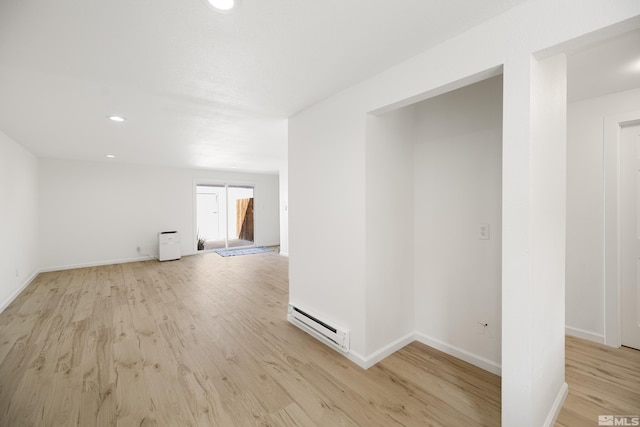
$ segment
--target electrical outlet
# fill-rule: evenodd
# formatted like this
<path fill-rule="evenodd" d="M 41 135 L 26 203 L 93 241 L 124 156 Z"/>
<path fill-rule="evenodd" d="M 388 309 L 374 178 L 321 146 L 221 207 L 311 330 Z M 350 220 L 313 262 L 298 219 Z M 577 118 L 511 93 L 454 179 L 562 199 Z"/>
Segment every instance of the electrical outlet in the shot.
<path fill-rule="evenodd" d="M 19 270 L 17 267 L 15 271 L 16 277 L 19 277 Z"/>
<path fill-rule="evenodd" d="M 140 253 L 141 251 L 141 249 L 139 245 L 135 247 L 137 248 L 136 249 L 137 253 Z"/>
<path fill-rule="evenodd" d="M 490 238 L 490 225 L 486 223 L 481 223 L 483 224 L 479 224 L 478 235 L 478 239 L 483 240 L 489 240 Z"/>

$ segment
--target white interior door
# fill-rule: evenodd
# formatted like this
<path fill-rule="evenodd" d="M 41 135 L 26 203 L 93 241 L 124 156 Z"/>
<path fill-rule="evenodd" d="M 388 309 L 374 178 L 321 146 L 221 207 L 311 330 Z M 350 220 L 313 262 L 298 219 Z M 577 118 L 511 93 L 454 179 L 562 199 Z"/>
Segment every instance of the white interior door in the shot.
<path fill-rule="evenodd" d="M 640 349 L 640 125 L 625 127 L 621 129 L 620 174 L 620 290 L 621 340 L 622 345 Z"/>

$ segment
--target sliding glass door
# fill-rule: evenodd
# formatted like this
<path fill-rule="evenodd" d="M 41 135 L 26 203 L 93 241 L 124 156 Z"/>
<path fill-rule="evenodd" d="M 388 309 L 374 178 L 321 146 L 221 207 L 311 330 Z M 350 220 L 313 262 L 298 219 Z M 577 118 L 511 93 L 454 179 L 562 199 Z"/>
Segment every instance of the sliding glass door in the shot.
<path fill-rule="evenodd" d="M 253 187 L 227 186 L 228 214 L 227 229 L 229 238 L 228 243 L 228 247 L 254 246 L 254 218 L 253 205 L 254 207 Z"/>
<path fill-rule="evenodd" d="M 196 188 L 196 214 L 198 250 L 212 250 L 233 247 L 245 247 L 254 245 L 254 188 L 249 186 L 211 185 L 199 184 Z"/>

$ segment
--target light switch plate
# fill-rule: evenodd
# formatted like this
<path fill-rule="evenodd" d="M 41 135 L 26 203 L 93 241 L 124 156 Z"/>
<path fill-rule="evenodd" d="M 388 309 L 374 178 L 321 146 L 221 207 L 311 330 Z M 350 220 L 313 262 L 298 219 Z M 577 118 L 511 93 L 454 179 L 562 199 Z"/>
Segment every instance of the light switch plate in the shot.
<path fill-rule="evenodd" d="M 478 238 L 481 240 L 489 240 L 490 238 L 490 225 L 486 223 L 481 223 L 483 224 L 479 224 L 478 234 Z"/>

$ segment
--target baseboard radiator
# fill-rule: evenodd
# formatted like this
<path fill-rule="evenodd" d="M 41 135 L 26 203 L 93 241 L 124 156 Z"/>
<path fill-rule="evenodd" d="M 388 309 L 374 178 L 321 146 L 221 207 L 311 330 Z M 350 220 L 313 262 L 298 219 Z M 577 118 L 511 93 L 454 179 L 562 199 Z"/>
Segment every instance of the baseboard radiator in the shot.
<path fill-rule="evenodd" d="M 290 304 L 288 308 L 288 321 L 330 345 L 344 352 L 348 352 L 350 343 L 349 336 L 349 332 L 341 329 L 326 322 L 321 320 L 316 316 L 310 314 L 301 309 Z"/>

